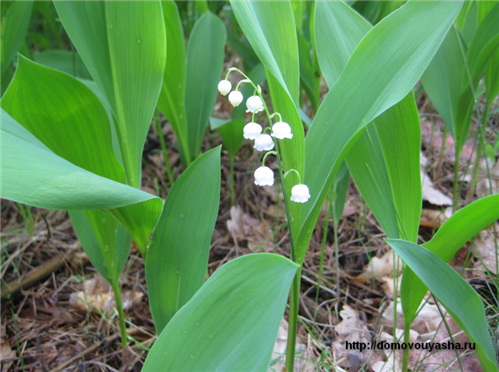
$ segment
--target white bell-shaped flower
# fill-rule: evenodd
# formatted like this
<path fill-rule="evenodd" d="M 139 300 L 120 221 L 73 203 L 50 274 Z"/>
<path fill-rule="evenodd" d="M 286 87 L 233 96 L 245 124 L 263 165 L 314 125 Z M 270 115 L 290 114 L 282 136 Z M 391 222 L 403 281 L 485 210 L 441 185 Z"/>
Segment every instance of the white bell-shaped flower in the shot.
<path fill-rule="evenodd" d="M 258 96 L 252 96 L 250 97 L 249 97 L 246 103 L 247 104 L 247 108 L 246 112 L 257 113 L 264 110 L 263 103 L 260 97 Z"/>
<path fill-rule="evenodd" d="M 255 140 L 254 148 L 259 151 L 269 151 L 273 149 L 274 147 L 274 143 L 270 135 L 266 134 L 265 134 L 258 136 Z"/>
<path fill-rule="evenodd" d="M 244 128 L 243 129 L 243 134 L 244 138 L 252 140 L 255 140 L 261 135 L 262 131 L 262 126 L 257 123 L 251 122 L 247 124 L 246 124 Z"/>
<path fill-rule="evenodd" d="M 268 167 L 262 167 L 264 166 L 257 168 L 254 173 L 255 181 L 254 181 L 256 185 L 261 186 L 272 186 L 274 183 L 274 174 L 272 170 Z"/>
<path fill-rule="evenodd" d="M 221 95 L 226 96 L 231 90 L 232 89 L 232 85 L 230 81 L 226 80 L 221 80 L 218 85 L 218 89 Z"/>
<path fill-rule="evenodd" d="M 290 125 L 284 122 L 281 121 L 276 123 L 272 126 L 272 136 L 277 138 L 280 139 L 284 139 L 286 138 L 291 139 L 293 136 Z"/>
<path fill-rule="evenodd" d="M 237 91 L 233 91 L 229 94 L 228 98 L 233 107 L 237 107 L 243 100 L 243 96 L 241 92 Z"/>
<path fill-rule="evenodd" d="M 307 202 L 310 197 L 309 188 L 304 184 L 298 184 L 293 187 L 291 191 L 291 196 L 290 200 L 294 202 L 300 203 L 304 203 Z"/>

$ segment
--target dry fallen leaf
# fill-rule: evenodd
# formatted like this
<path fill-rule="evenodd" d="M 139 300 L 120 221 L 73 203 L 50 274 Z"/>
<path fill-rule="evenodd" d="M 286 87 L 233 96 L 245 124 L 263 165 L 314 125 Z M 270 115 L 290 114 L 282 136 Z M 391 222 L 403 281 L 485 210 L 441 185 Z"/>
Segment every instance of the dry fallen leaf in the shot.
<path fill-rule="evenodd" d="M 451 216 L 453 208 L 449 207 L 444 211 L 428 209 L 422 209 L 422 213 L 420 221 L 420 226 L 428 227 L 433 228 L 438 228 Z"/>
<path fill-rule="evenodd" d="M 353 278 L 361 282 L 368 282 L 374 279 L 380 279 L 388 275 L 393 275 L 394 267 L 396 268 L 398 273 L 402 273 L 403 264 L 401 259 L 390 249 L 380 258 L 374 256 L 369 263 L 363 268 L 364 272 Z M 393 258 L 396 257 L 396 260 Z"/>
<path fill-rule="evenodd" d="M 248 248 L 252 251 L 263 247 L 265 251 L 273 251 L 273 232 L 265 222 L 255 219 L 244 213 L 239 206 L 235 207 L 233 206 L 230 211 L 231 218 L 227 222 L 227 226 L 230 233 L 236 244 L 244 240 L 248 240 Z"/>
<path fill-rule="evenodd" d="M 111 287 L 103 277 L 97 274 L 95 277 L 84 282 L 84 290 L 70 294 L 70 304 L 78 310 L 81 311 L 86 311 L 89 309 L 96 313 L 107 313 L 113 310 L 116 306 L 115 301 L 114 294 Z M 122 296 L 123 308 L 126 310 L 143 297 L 143 293 L 132 291 L 123 291 Z"/>
<path fill-rule="evenodd" d="M 490 195 L 499 193 L 499 160 L 493 164 L 491 160 L 487 158 L 487 161 L 483 160 L 479 163 L 479 168 L 476 179 L 475 190 L 478 197 L 482 197 Z M 467 183 L 471 182 L 473 177 L 474 171 L 472 166 L 472 169 L 468 171 L 464 178 Z M 489 180 L 489 172 L 490 174 L 490 183 Z"/>
<path fill-rule="evenodd" d="M 409 365 L 411 370 L 425 372 L 430 372 L 435 371 L 435 366 L 446 366 L 449 368 L 442 368 L 438 371 L 451 371 L 460 370 L 462 365 L 462 372 L 468 372 L 481 371 L 482 369 L 475 352 L 471 350 L 463 350 L 459 351 L 459 362 L 456 356 L 456 351 L 451 349 L 443 350 L 420 350 L 412 349 L 409 354 Z M 424 343 L 430 342 L 434 344 L 439 344 L 452 342 L 446 327 L 443 324 L 437 332 L 431 332 L 427 334 L 422 334 L 417 342 Z M 451 317 L 447 322 L 452 335 L 453 342 L 458 343 L 463 347 L 465 343 L 471 342 Z"/>
<path fill-rule="evenodd" d="M 420 166 L 422 186 L 422 196 L 423 200 L 427 200 L 434 205 L 452 205 L 452 200 L 436 189 L 435 189 L 432 181 L 426 173 L 425 168 L 428 160 L 421 151 L 420 158 Z"/>
<path fill-rule="evenodd" d="M 419 311 L 416 317 L 411 324 L 411 329 L 420 334 L 425 334 L 436 331 L 441 325 L 442 321 L 440 313 L 437 306 L 427 302 Z M 392 300 L 382 315 L 382 324 L 389 329 L 393 329 L 394 317 L 394 303 Z M 397 299 L 397 327 L 402 327 L 404 323 L 402 308 L 400 301 L 400 299 Z M 450 318 L 450 314 L 445 317 L 448 321 Z"/>
<path fill-rule="evenodd" d="M 333 354 L 335 359 L 334 365 L 337 365 L 350 371 L 358 371 L 365 362 L 371 357 L 372 352 L 368 350 L 346 350 L 346 341 L 351 342 L 360 342 L 366 344 L 371 341 L 371 336 L 364 322 L 360 320 L 357 312 L 348 305 L 344 305 L 340 313 L 342 320 L 335 328 L 339 338 L 332 343 Z"/>
<path fill-rule="evenodd" d="M 499 242 L 499 234 L 498 232 L 495 240 L 494 237 L 494 232 L 491 228 L 491 230 L 485 230 L 480 232 L 474 244 L 475 253 L 478 257 L 474 265 L 478 270 L 483 271 L 489 271 L 497 275 L 497 269 L 499 258 L 497 254 L 496 247 L 496 242 Z M 499 232 L 499 228 L 499 224 L 496 224 L 496 231 Z"/>

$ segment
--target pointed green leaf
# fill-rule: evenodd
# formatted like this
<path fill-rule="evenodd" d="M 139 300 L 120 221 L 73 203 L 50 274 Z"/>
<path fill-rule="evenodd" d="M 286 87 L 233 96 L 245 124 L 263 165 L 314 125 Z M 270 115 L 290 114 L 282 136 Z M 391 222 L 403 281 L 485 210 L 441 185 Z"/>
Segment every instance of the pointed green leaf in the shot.
<path fill-rule="evenodd" d="M 420 138 L 420 127 L 419 116 L 412 91 L 401 101 L 379 116 L 366 130 L 347 157 L 348 166 L 360 191 L 382 227 L 389 237 L 395 238 L 403 237 L 416 242 L 422 203 L 419 164 Z M 319 60 L 329 86 L 333 86 L 359 42 L 372 27 L 359 14 L 342 2 L 321 2 L 316 4 L 316 38 Z M 394 144 L 404 144 L 404 146 L 394 146 Z"/>
<path fill-rule="evenodd" d="M 231 1 L 231 5 L 236 16 L 240 26 L 257 55 L 265 66 L 286 91 L 293 101 L 297 105 L 299 89 L 299 75 L 298 52 L 296 36 L 296 29 L 294 25 L 294 17 L 290 1 L 246 1 Z"/>
<path fill-rule="evenodd" d="M 411 242 L 401 240 L 387 239 L 388 243 L 402 259 L 424 283 L 449 312 L 460 327 L 468 336 L 471 342 L 476 344 L 476 352 L 484 372 L 498 372 L 496 353 L 489 336 L 487 320 L 482 302 L 479 296 L 467 282 L 448 265 L 433 253 L 423 247 Z"/>
<path fill-rule="evenodd" d="M 137 203 L 144 202 L 152 206 L 161 206 L 160 199 L 142 191 L 97 175 L 75 165 L 60 157 L 53 152 L 16 121 L 2 108 L 1 113 L 1 153 L 2 157 L 1 168 L 2 173 L 1 184 L 1 197 L 25 204 L 50 209 L 73 210 L 89 210 L 113 208 L 118 208 Z"/>
<path fill-rule="evenodd" d="M 52 51 L 47 51 L 33 55 L 34 61 L 45 66 L 64 72 L 74 77 L 91 80 L 92 78 L 78 53 L 64 50 L 54 50 Z"/>
<path fill-rule="evenodd" d="M 3 108 L 9 112 L 17 122 L 21 124 L 56 155 L 68 161 L 73 165 L 84 169 L 94 174 L 122 184 L 125 182 L 125 171 L 114 154 L 111 142 L 111 133 L 108 115 L 99 100 L 84 84 L 68 75 L 32 62 L 21 56 L 15 76 L 1 102 Z M 159 198 L 142 198 L 114 206 L 112 200 L 98 208 L 93 207 L 94 200 L 82 201 L 81 205 L 75 201 L 74 207 L 69 199 L 67 205 L 55 200 L 53 206 L 46 200 L 29 199 L 28 204 L 52 209 L 102 209 L 117 218 L 133 236 L 138 246 L 143 250 L 148 244 L 150 235 L 160 214 L 161 202 Z M 20 180 L 17 172 L 16 178 L 5 180 L 15 186 L 27 181 Z M 78 188 L 74 193 L 82 192 L 86 195 L 99 190 L 82 190 Z M 26 199 L 27 195 L 20 195 L 18 190 L 15 197 Z M 54 191 L 53 195 L 57 200 L 58 191 Z M 46 174 L 48 180 L 52 175 Z"/>
<path fill-rule="evenodd" d="M 204 133 L 218 93 L 217 87 L 223 67 L 224 51 L 226 39 L 226 31 L 223 22 L 211 12 L 207 11 L 198 21 L 193 29 L 189 40 L 187 54 L 187 78 L 185 94 L 185 105 L 188 127 L 188 139 L 191 158 L 198 157 Z"/>
<path fill-rule="evenodd" d="M 352 55 L 341 75 L 324 100 L 316 116 L 306 139 L 306 150 L 304 183 L 309 186 L 311 198 L 304 206 L 302 212 L 303 225 L 300 231 L 297 246 L 299 259 L 303 258 L 323 201 L 341 161 L 359 138 L 367 124 L 407 95 L 417 81 L 435 53 L 460 9 L 461 2 L 423 2 L 411 1 L 391 14 L 375 26 L 361 41 Z"/>
<path fill-rule="evenodd" d="M 151 310 L 157 333 L 160 333 L 177 311 L 184 306 L 204 283 L 207 268 L 210 244 L 218 212 L 219 205 L 221 177 L 220 172 L 220 147 L 207 152 L 194 161 L 177 180 L 169 193 L 164 205 L 163 212 L 156 227 L 154 235 L 146 258 L 146 276 Z"/>
<path fill-rule="evenodd" d="M 107 281 L 112 284 L 117 283 L 128 258 L 132 237 L 116 219 L 99 211 L 69 211 L 69 214 L 79 240 L 83 248 L 92 264 Z"/>
<path fill-rule="evenodd" d="M 451 216 L 439 229 L 433 238 L 423 246 L 438 256 L 442 261 L 446 262 L 452 258 L 463 245 L 496 220 L 499 219 L 499 194 L 494 195 L 482 198 L 474 202 L 463 208 Z M 427 289 L 425 285 L 414 273 L 411 269 L 406 268 L 404 272 L 401 288 L 401 292 L 404 302 L 404 317 L 410 321 L 413 319 L 426 293 Z"/>
<path fill-rule="evenodd" d="M 191 163 L 191 158 L 189 149 L 187 127 L 187 120 L 185 106 L 186 76 L 186 57 L 185 42 L 181 20 L 176 3 L 173 0 L 161 1 L 166 29 L 167 43 L 167 57 L 165 71 L 162 86 L 157 105 L 159 109 L 165 116 L 171 124 L 176 136 L 183 166 L 186 168 Z"/>
<path fill-rule="evenodd" d="M 13 1 L 8 8 L 6 14 L 2 16 L 1 33 L 1 57 L 0 61 L 2 78 L 4 77 L 4 73 L 13 61 L 22 44 L 24 43 L 26 35 L 27 34 L 31 17 L 33 5 L 33 1 Z M 7 7 L 6 1 L 1 7 Z"/>
<path fill-rule="evenodd" d="M 131 1 L 91 2 L 58 1 L 54 3 L 63 25 L 92 76 L 112 107 L 119 126 L 123 155 L 128 183 L 137 188 L 141 180 L 141 164 L 143 147 L 160 91 L 166 60 L 166 43 L 165 28 L 160 1 Z"/>
<path fill-rule="evenodd" d="M 456 127 L 457 106 L 459 102 L 459 96 L 462 90 L 461 81 L 461 77 L 464 66 L 463 54 L 460 48 L 458 37 L 458 33 L 452 28 L 446 36 L 439 49 L 423 75 L 421 80 L 426 91 L 431 101 L 441 116 L 452 136 L 461 142 L 460 136 L 455 137 L 460 133 Z"/>
<path fill-rule="evenodd" d="M 217 270 L 185 306 L 178 311 L 161 334 L 149 353 L 143 368 L 143 372 L 162 371 L 267 371 L 271 360 L 272 351 L 283 314 L 290 287 L 298 266 L 282 256 L 266 253 L 243 256 L 228 263 Z"/>

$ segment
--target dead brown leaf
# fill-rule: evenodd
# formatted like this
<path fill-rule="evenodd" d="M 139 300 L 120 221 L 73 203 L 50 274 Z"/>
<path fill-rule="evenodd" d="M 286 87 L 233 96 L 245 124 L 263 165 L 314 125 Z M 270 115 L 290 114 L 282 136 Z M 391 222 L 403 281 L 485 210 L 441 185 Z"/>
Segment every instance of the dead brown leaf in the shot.
<path fill-rule="evenodd" d="M 233 206 L 230 211 L 231 217 L 227 222 L 227 227 L 232 237 L 237 244 L 244 240 L 248 240 L 248 248 L 252 251 L 263 247 L 265 251 L 273 251 L 273 233 L 268 224 L 262 221 L 255 219 L 244 213 L 239 206 Z"/>
<path fill-rule="evenodd" d="M 499 232 L 496 236 L 496 239 L 494 239 L 494 232 L 491 228 L 491 230 L 485 230 L 480 232 L 474 244 L 475 253 L 479 259 L 475 263 L 475 268 L 481 271 L 485 271 L 487 270 L 497 275 L 497 267 L 499 258 L 497 254 L 496 246 L 496 242 L 499 242 Z M 499 224 L 496 224 L 496 231 L 499 231 Z"/>
<path fill-rule="evenodd" d="M 347 350 L 346 347 L 345 342 L 360 342 L 366 344 L 370 341 L 371 336 L 364 322 L 360 320 L 358 313 L 348 305 L 344 305 L 340 313 L 342 320 L 335 328 L 339 338 L 332 343 L 333 354 L 335 358 L 335 365 L 345 368 L 350 371 L 358 371 L 364 363 L 369 359 L 372 354 L 372 352 L 365 350 Z"/>

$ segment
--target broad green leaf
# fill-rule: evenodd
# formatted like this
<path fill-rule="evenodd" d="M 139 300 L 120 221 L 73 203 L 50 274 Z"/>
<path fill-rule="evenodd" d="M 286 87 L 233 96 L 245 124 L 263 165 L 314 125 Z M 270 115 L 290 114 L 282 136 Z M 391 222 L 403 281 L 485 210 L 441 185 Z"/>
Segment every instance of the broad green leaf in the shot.
<path fill-rule="evenodd" d="M 465 64 L 458 39 L 459 35 L 454 29 L 451 29 L 446 36 L 439 49 L 421 78 L 422 83 L 431 101 L 441 116 L 452 136 L 460 143 L 461 141 L 460 137 L 455 137 L 460 133 L 456 127 L 457 106 L 459 102 L 459 97 L 462 90 L 461 79 Z"/>
<path fill-rule="evenodd" d="M 319 106 L 320 94 L 320 86 L 321 74 L 317 64 L 312 63 L 310 47 L 308 43 L 302 35 L 297 31 L 297 36 L 299 49 L 300 69 L 300 78 L 304 89 L 310 102 L 311 102 L 314 112 L 316 112 Z"/>
<path fill-rule="evenodd" d="M 7 13 L 2 12 L 1 37 L 1 57 L 0 61 L 2 78 L 4 78 L 4 74 L 14 59 L 22 44 L 24 43 L 26 35 L 28 31 L 33 5 L 33 1 L 13 1 L 8 8 Z M 1 7 L 8 6 L 4 2 Z"/>
<path fill-rule="evenodd" d="M 458 325 L 467 335 L 472 343 L 476 343 L 476 352 L 484 372 L 498 371 L 496 352 L 489 336 L 487 320 L 482 302 L 479 296 L 467 282 L 449 266 L 436 255 L 423 247 L 411 242 L 401 240 L 387 239 L 388 243 L 407 265 L 411 268 L 449 312 Z"/>
<path fill-rule="evenodd" d="M 338 224 L 342 216 L 344 209 L 348 188 L 350 181 L 350 173 L 346 164 L 347 163 L 343 163 L 339 170 L 336 174 L 333 185 L 333 197 L 331 199 L 333 207 L 331 213 L 335 224 Z"/>
<path fill-rule="evenodd" d="M 204 283 L 207 267 L 211 240 L 218 212 L 219 204 L 221 179 L 220 170 L 220 147 L 207 152 L 194 161 L 177 180 L 169 193 L 164 205 L 163 212 L 156 227 L 154 235 L 146 258 L 146 276 L 151 310 L 158 335 L 179 309 L 186 304 Z"/>
<path fill-rule="evenodd" d="M 227 34 L 227 40 L 229 44 L 236 53 L 241 57 L 243 65 L 245 68 L 245 70 L 253 70 L 257 65 L 261 63 L 253 50 L 246 39 L 240 40 L 229 31 Z"/>
<path fill-rule="evenodd" d="M 478 6 L 476 1 L 470 1 L 471 5 L 469 7 L 463 24 L 460 29 L 460 33 L 464 41 L 466 46 L 469 45 L 472 38 L 476 31 L 478 23 Z"/>
<path fill-rule="evenodd" d="M 384 19 L 365 36 L 355 50 L 337 81 L 326 96 L 316 116 L 306 139 L 305 173 L 304 182 L 310 189 L 311 198 L 302 208 L 302 217 L 303 223 L 296 247 L 298 251 L 298 259 L 302 260 L 327 191 L 342 160 L 362 133 L 367 124 L 407 95 L 417 81 L 435 53 L 460 9 L 461 2 L 410 2 Z"/>
<path fill-rule="evenodd" d="M 499 3 L 497 3 L 484 18 L 477 29 L 466 53 L 467 62 L 470 70 L 473 83 L 477 85 L 488 62 L 499 46 Z M 464 70 L 462 75 L 464 83 L 469 83 L 468 73 Z"/>
<path fill-rule="evenodd" d="M 1 197 L 22 203 L 48 209 L 75 210 L 89 210 L 118 208 L 137 203 L 145 202 L 150 205 L 161 208 L 161 199 L 139 190 L 97 175 L 77 166 L 58 156 L 9 115 L 2 107 L 1 112 L 1 150 L 2 160 Z"/>
<path fill-rule="evenodd" d="M 499 1 L 498 0 L 494 0 L 490 1 L 485 0 L 483 1 L 477 1 L 478 5 L 478 18 L 477 20 L 479 25 L 482 22 L 485 17 L 495 5 L 499 3 Z"/>
<path fill-rule="evenodd" d="M 185 104 L 188 127 L 188 139 L 191 158 L 197 157 L 200 151 L 203 135 L 213 108 L 218 92 L 217 88 L 223 68 L 224 50 L 226 39 L 226 31 L 223 22 L 211 12 L 207 11 L 198 21 L 193 29 L 189 40 L 187 52 L 187 78 L 185 96 Z"/>
<path fill-rule="evenodd" d="M 419 155 L 421 134 L 419 116 L 413 93 L 411 91 L 404 99 L 380 115 L 367 129 L 346 158 L 351 173 L 362 194 L 376 218 L 390 238 L 402 238 L 416 242 L 418 233 L 422 202 Z"/>
<path fill-rule="evenodd" d="M 60 18 L 67 32 L 92 76 L 110 104 L 116 117 L 120 130 L 121 145 L 128 183 L 137 188 L 141 180 L 141 163 L 143 147 L 160 91 L 164 72 L 166 57 L 166 43 L 165 28 L 160 1 L 127 1 L 93 2 L 55 1 L 55 5 Z"/>
<path fill-rule="evenodd" d="M 420 127 L 419 116 L 412 91 L 404 99 L 379 116 L 366 130 L 347 157 L 348 166 L 360 191 L 382 227 L 389 237 L 396 238 L 402 237 L 416 242 L 422 202 L 419 163 L 420 139 Z M 359 42 L 372 27 L 358 14 L 342 2 L 321 2 L 316 5 L 317 48 L 320 63 L 329 86 L 333 86 Z M 402 142 L 405 146 L 393 146 Z M 332 61 L 331 56 L 336 57 Z"/>
<path fill-rule="evenodd" d="M 486 93 L 487 107 L 490 108 L 499 93 L 499 50 L 496 50 L 495 54 L 491 59 L 486 69 L 485 76 Z"/>
<path fill-rule="evenodd" d="M 315 43 L 320 66 L 329 87 L 332 88 L 346 65 L 355 48 L 365 35 L 369 32 L 372 27 L 369 23 L 350 7 L 341 1 L 333 2 L 323 2 L 321 1 L 316 3 L 315 16 Z"/>
<path fill-rule="evenodd" d="M 185 108 L 186 72 L 186 56 L 185 43 L 182 25 L 177 6 L 173 0 L 161 1 L 166 29 L 167 43 L 167 57 L 165 71 L 162 86 L 157 105 L 159 109 L 165 116 L 171 124 L 176 136 L 183 166 L 186 168 L 191 163 L 191 156 L 189 150 L 187 127 L 187 120 Z"/>
<path fill-rule="evenodd" d="M 242 143 L 244 140 L 243 133 L 243 129 L 247 122 L 243 119 L 235 119 L 226 122 L 225 124 L 218 127 L 222 140 L 223 144 L 231 156 L 234 157 L 237 153 L 241 147 Z"/>
<path fill-rule="evenodd" d="M 94 174 L 122 184 L 125 182 L 125 171 L 115 156 L 112 146 L 110 124 L 105 110 L 98 99 L 84 84 L 68 75 L 32 62 L 21 56 L 15 76 L 1 102 L 3 108 L 18 122 L 55 154 L 71 163 Z M 161 199 L 144 198 L 121 205 L 99 208 L 89 207 L 94 204 L 91 199 L 79 207 L 45 206 L 45 208 L 60 209 L 103 209 L 120 220 L 134 238 L 138 246 L 144 251 L 148 244 L 150 235 L 160 214 Z M 40 200 L 30 204 L 41 207 L 45 200 Z M 14 184 L 22 181 L 16 178 L 6 180 Z M 148 203 L 136 204 L 151 199 Z M 98 221 L 94 221 L 94 225 L 98 227 Z M 107 208 L 118 208 L 113 211 Z M 89 189 L 85 194 L 93 192 Z M 45 175 L 50 179 L 51 175 Z"/>
<path fill-rule="evenodd" d="M 91 80 L 92 78 L 78 53 L 64 50 L 56 50 L 52 51 L 48 51 L 32 55 L 33 56 L 34 61 L 45 66 L 64 72 L 74 77 Z"/>
<path fill-rule="evenodd" d="M 499 219 L 499 194 L 495 194 L 478 200 L 461 209 L 450 217 L 439 229 L 433 238 L 423 246 L 438 256 L 442 261 L 446 262 L 452 258 L 463 245 L 496 220 Z M 408 321 L 412 321 L 426 293 L 427 288 L 411 269 L 407 268 L 404 271 L 404 275 L 401 286 L 401 293 L 406 293 L 407 297 L 404 303 L 404 316 Z"/>
<path fill-rule="evenodd" d="M 90 260 L 92 264 L 107 281 L 112 284 L 116 284 L 128 258 L 132 237 L 116 219 L 99 211 L 68 211 L 79 241 Z"/>
<path fill-rule="evenodd" d="M 298 266 L 282 256 L 264 253 L 240 257 L 226 264 L 216 271 L 186 305 L 172 318 L 151 349 L 143 368 L 143 372 L 172 371 L 267 371 L 271 360 L 272 351 L 283 314 L 289 290 Z"/>
<path fill-rule="evenodd" d="M 468 134 L 474 102 L 474 91 L 476 90 L 489 62 L 497 63 L 494 57 L 496 55 L 499 45 L 499 14 L 499 3 L 497 3 L 484 18 L 477 29 L 466 53 L 466 65 L 462 72 L 462 77 L 461 79 L 463 88 L 457 104 L 456 122 L 455 126 L 456 130 L 456 148 L 460 153 Z M 497 86 L 492 86 L 492 91 L 497 90 Z"/>
<path fill-rule="evenodd" d="M 82 83 L 76 79 L 66 74 L 30 61 L 23 56 L 19 56 L 18 67 L 13 80 L 1 101 L 2 106 L 15 120 L 21 124 L 56 154 L 74 164 L 100 176 L 105 177 L 117 182 L 125 183 L 125 172 L 112 151 L 110 126 L 106 112 L 97 97 Z"/>
<path fill-rule="evenodd" d="M 293 12 L 289 1 L 246 1 L 231 1 L 231 5 L 236 16 L 240 26 L 254 50 L 266 68 L 286 91 L 296 106 L 298 102 L 299 84 L 299 75 L 298 52 Z"/>

